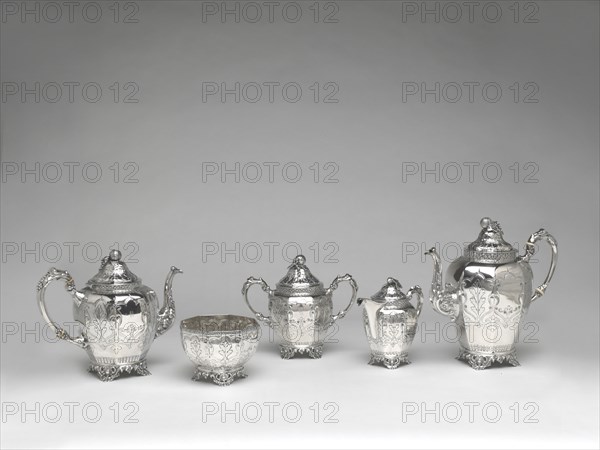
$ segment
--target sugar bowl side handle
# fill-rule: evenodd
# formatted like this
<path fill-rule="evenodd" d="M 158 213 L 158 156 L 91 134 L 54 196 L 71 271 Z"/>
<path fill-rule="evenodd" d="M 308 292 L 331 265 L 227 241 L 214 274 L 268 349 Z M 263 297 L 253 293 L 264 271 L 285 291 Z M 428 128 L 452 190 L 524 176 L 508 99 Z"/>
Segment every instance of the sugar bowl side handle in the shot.
<path fill-rule="evenodd" d="M 249 308 L 254 314 L 257 319 L 265 323 L 270 326 L 272 325 L 272 320 L 270 316 L 266 316 L 259 312 L 254 309 L 251 305 L 248 298 L 248 292 L 250 288 L 254 285 L 259 284 L 264 292 L 270 297 L 274 293 L 264 280 L 265 279 L 259 278 L 249 277 L 242 287 L 242 293 L 244 297 L 246 303 Z"/>
<path fill-rule="evenodd" d="M 330 326 L 336 321 L 344 317 L 348 311 L 355 301 L 357 296 L 358 287 L 356 282 L 350 274 L 346 274 L 342 276 L 337 276 L 333 281 L 330 286 L 327 290 L 327 295 L 331 295 L 338 286 L 340 282 L 348 282 L 352 289 L 352 295 L 350 300 L 347 306 L 337 314 L 331 316 Z"/>
<path fill-rule="evenodd" d="M 57 269 L 53 267 L 44 275 L 37 285 L 37 300 L 40 311 L 45 321 L 54 332 L 59 339 L 64 340 L 85 349 L 88 345 L 87 341 L 83 335 L 73 338 L 69 335 L 67 331 L 56 324 L 50 317 L 47 311 L 45 303 L 45 290 L 52 281 L 60 280 L 64 281 L 66 290 L 71 294 L 74 302 L 79 306 L 86 296 L 76 290 L 74 281 L 70 274 L 66 271 Z"/>

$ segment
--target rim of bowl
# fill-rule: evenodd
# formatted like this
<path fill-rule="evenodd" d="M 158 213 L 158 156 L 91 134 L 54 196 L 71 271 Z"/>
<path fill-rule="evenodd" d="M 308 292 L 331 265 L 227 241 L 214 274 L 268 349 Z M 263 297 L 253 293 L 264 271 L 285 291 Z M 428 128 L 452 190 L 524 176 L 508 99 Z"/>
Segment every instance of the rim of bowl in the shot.
<path fill-rule="evenodd" d="M 210 334 L 224 334 L 241 333 L 246 332 L 253 328 L 260 331 L 260 324 L 252 317 L 230 314 L 217 314 L 215 315 L 201 315 L 195 316 L 181 320 L 180 325 L 181 331 L 186 332 L 203 335 Z M 223 320 L 241 322 L 239 326 L 228 329 L 215 329 L 214 322 L 208 326 L 207 321 L 216 320 Z"/>

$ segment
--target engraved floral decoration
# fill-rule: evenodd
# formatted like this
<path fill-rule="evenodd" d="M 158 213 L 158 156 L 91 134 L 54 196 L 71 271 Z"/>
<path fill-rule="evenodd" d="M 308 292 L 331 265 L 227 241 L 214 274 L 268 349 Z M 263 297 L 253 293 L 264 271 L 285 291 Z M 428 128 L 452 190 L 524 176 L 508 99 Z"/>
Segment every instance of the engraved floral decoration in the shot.
<path fill-rule="evenodd" d="M 125 348 L 131 349 L 135 347 L 142 348 L 147 337 L 148 323 L 148 313 L 144 310 L 140 315 L 141 323 L 139 324 L 129 321 L 119 311 L 117 306 L 113 303 L 98 302 L 94 305 L 88 304 L 84 311 L 84 323 L 87 341 L 98 346 L 102 350 L 110 349 L 115 355 L 119 355 L 121 351 Z M 135 299 L 130 299 L 130 301 L 138 301 Z"/>
<path fill-rule="evenodd" d="M 499 291 L 500 283 L 498 279 L 494 279 L 491 281 L 486 280 L 479 272 L 472 281 L 470 286 L 466 291 L 466 300 L 463 305 L 463 313 L 464 321 L 466 325 L 480 326 L 493 325 L 513 330 L 517 328 L 520 320 L 522 309 L 522 302 L 516 305 L 509 304 L 504 307 L 500 307 L 500 296 Z M 514 277 L 509 271 L 504 276 L 505 278 L 509 276 Z M 491 283 L 491 290 L 489 290 L 487 285 Z"/>

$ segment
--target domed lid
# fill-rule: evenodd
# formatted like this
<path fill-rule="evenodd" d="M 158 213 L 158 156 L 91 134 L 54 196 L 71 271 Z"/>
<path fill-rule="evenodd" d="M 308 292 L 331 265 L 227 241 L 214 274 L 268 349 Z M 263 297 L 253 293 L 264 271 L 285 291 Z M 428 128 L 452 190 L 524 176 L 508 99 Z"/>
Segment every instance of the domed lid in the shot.
<path fill-rule="evenodd" d="M 294 258 L 292 263 L 288 268 L 287 274 L 276 284 L 275 295 L 288 296 L 316 296 L 325 294 L 325 290 L 322 283 L 313 275 L 305 264 L 306 260 L 303 255 L 299 255 Z"/>
<path fill-rule="evenodd" d="M 402 287 L 399 281 L 395 278 L 389 277 L 385 285 L 375 294 L 370 299 L 379 303 L 383 303 L 407 299 L 406 295 L 401 291 Z"/>
<path fill-rule="evenodd" d="M 517 250 L 504 240 L 502 230 L 499 223 L 487 217 L 483 217 L 480 222 L 482 229 L 477 239 L 466 247 L 463 255 L 474 262 L 489 264 L 507 263 L 516 261 L 517 257 Z"/>
<path fill-rule="evenodd" d="M 118 250 L 111 250 L 108 257 L 104 257 L 101 262 L 101 266 L 99 271 L 94 277 L 89 280 L 87 284 L 94 292 L 103 293 L 126 293 L 131 291 L 132 289 L 141 285 L 141 279 L 130 271 L 125 263 L 121 261 L 121 252 Z"/>

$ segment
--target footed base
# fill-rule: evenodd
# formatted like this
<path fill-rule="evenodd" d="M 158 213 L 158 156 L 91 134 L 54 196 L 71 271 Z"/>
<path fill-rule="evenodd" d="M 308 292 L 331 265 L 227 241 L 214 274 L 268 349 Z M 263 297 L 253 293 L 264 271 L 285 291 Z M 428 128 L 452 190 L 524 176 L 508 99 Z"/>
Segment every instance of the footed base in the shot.
<path fill-rule="evenodd" d="M 500 354 L 484 355 L 475 353 L 462 349 L 461 349 L 457 359 L 466 361 L 474 370 L 481 370 L 489 367 L 494 363 L 507 363 L 513 366 L 518 366 L 520 365 L 516 357 L 516 353 L 515 351 L 505 354 Z"/>
<path fill-rule="evenodd" d="M 210 380 L 220 386 L 226 386 L 231 384 L 235 379 L 239 378 L 243 378 L 248 377 L 243 367 L 229 371 L 214 371 L 206 370 L 200 367 L 196 367 L 196 371 L 192 379 L 193 381 Z"/>
<path fill-rule="evenodd" d="M 388 356 L 377 354 L 371 354 L 368 364 L 373 365 L 377 364 L 381 364 L 389 369 L 396 369 L 404 364 L 410 364 L 406 354 L 395 355 L 393 356 Z"/>
<path fill-rule="evenodd" d="M 314 359 L 318 359 L 322 357 L 323 349 L 323 344 L 318 344 L 313 346 L 303 347 L 299 348 L 280 345 L 280 354 L 283 359 L 289 359 L 293 358 L 297 354 L 302 354 L 307 353 L 310 357 Z"/>
<path fill-rule="evenodd" d="M 88 371 L 96 374 L 101 380 L 105 382 L 114 380 L 124 373 L 130 374 L 132 373 L 143 376 L 152 374 L 147 369 L 146 361 L 143 360 L 136 363 L 130 364 L 119 364 L 103 365 L 91 363 L 88 369 Z"/>

